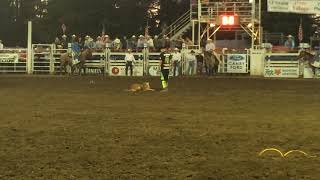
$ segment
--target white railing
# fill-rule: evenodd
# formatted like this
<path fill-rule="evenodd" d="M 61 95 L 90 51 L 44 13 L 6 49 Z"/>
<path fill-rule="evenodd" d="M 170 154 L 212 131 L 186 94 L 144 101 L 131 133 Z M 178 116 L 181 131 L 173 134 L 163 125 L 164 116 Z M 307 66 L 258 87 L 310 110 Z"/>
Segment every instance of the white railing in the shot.
<path fill-rule="evenodd" d="M 27 55 L 27 49 L 16 49 L 10 48 L 12 49 L 1 49 L 0 52 L 0 73 L 26 73 L 27 71 L 27 63 L 26 59 Z"/>
<path fill-rule="evenodd" d="M 165 29 L 164 30 L 160 35 L 161 36 L 165 36 L 170 37 L 171 40 L 177 38 L 182 33 L 190 27 L 191 27 L 191 19 L 190 14 L 191 11 L 189 10 L 181 16 L 169 26 Z"/>

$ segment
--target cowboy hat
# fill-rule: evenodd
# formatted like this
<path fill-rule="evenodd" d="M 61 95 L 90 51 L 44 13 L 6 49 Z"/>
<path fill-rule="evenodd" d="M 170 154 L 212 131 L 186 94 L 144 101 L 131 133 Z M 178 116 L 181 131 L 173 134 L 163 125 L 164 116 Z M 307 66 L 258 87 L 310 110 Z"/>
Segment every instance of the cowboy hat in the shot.
<path fill-rule="evenodd" d="M 290 38 L 294 37 L 293 36 L 289 34 L 287 37 Z"/>

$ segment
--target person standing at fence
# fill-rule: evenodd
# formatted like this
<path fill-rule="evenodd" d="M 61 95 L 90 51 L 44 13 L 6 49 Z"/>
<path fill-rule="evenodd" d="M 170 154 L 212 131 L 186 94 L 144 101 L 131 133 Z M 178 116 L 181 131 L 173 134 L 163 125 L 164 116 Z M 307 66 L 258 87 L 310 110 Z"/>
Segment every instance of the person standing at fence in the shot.
<path fill-rule="evenodd" d="M 132 50 L 130 49 L 128 49 L 126 55 L 125 54 L 126 69 L 125 67 L 126 76 L 128 76 L 128 70 L 130 67 L 130 74 L 132 77 L 133 73 L 133 66 L 136 61 L 135 62 L 135 58 L 133 54 L 132 55 Z"/>
<path fill-rule="evenodd" d="M 118 51 L 120 51 L 121 47 L 121 41 L 117 36 L 112 43 L 113 50 Z"/>
<path fill-rule="evenodd" d="M 181 60 L 182 58 L 181 53 L 180 53 L 178 48 L 175 48 L 173 54 L 172 53 L 173 67 L 173 74 L 174 78 L 177 74 L 180 75 L 181 75 Z"/>
<path fill-rule="evenodd" d="M 187 74 L 191 76 L 192 75 L 194 75 L 196 64 L 196 60 L 195 51 L 191 50 L 192 51 L 188 54 L 186 60 L 187 58 L 188 65 Z"/>
<path fill-rule="evenodd" d="M 3 49 L 4 49 L 4 43 L 3 45 L 2 40 L 0 40 L 0 50 Z"/>
<path fill-rule="evenodd" d="M 62 36 L 61 45 L 63 49 L 68 49 L 68 47 L 67 36 L 65 35 Z"/>
<path fill-rule="evenodd" d="M 168 85 L 169 77 L 169 73 L 172 62 L 172 56 L 168 48 L 166 48 L 162 53 L 161 51 L 160 58 L 161 58 L 160 63 L 161 74 L 162 90 L 164 92 L 168 91 Z"/>
<path fill-rule="evenodd" d="M 154 43 L 155 51 L 158 52 L 159 52 L 162 47 L 162 44 L 161 39 L 159 39 L 157 35 L 155 36 L 154 37 Z"/>
<path fill-rule="evenodd" d="M 284 46 L 285 44 L 285 47 L 289 48 L 291 50 L 295 48 L 295 43 L 294 39 L 292 35 L 288 35 L 287 38 L 289 39 L 286 40 Z"/>
<path fill-rule="evenodd" d="M 145 39 L 146 38 L 142 35 L 140 35 L 138 40 L 137 43 L 137 51 L 142 51 L 144 47 Z"/>
<path fill-rule="evenodd" d="M 147 45 L 150 51 L 154 51 L 155 50 L 154 43 L 154 42 L 151 36 L 147 36 L 147 42 L 146 40 L 147 44 Z"/>
<path fill-rule="evenodd" d="M 196 54 L 197 64 L 197 74 L 202 75 L 203 74 L 203 70 L 204 58 L 201 52 L 198 52 L 197 56 Z"/>

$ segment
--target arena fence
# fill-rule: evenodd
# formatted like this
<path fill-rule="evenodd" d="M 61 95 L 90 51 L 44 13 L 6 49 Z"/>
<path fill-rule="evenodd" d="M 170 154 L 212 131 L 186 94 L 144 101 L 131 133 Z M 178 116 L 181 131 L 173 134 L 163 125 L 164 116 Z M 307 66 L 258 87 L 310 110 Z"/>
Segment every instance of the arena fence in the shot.
<path fill-rule="evenodd" d="M 27 73 L 27 66 L 26 55 L 27 49 L 4 49 L 0 50 L 0 72 L 3 73 Z"/>
<path fill-rule="evenodd" d="M 291 54 L 285 53 L 267 53 L 265 57 L 264 77 L 277 77 L 294 78 L 298 78 L 300 75 L 300 64 L 297 58 L 299 55 L 299 53 L 289 53 Z"/>
<path fill-rule="evenodd" d="M 298 53 L 268 53 L 264 50 L 258 49 L 233 50 L 223 49 L 217 56 L 220 60 L 219 73 L 228 74 L 243 74 L 273 78 L 297 78 L 303 74 L 305 77 L 309 76 L 314 77 L 310 73 L 310 69 L 299 63 L 297 59 Z M 31 63 L 27 60 L 27 49 L 6 49 L 0 50 L 0 73 L 28 73 L 29 68 L 28 63 L 31 67 L 31 74 L 56 74 L 60 73 L 60 58 L 62 54 L 71 50 L 69 49 L 56 49 L 54 45 L 50 44 L 32 44 Z M 125 76 L 125 52 L 114 52 L 109 49 L 94 52 L 92 58 L 88 59 L 85 65 L 88 74 L 102 74 L 112 76 Z M 133 76 L 160 76 L 159 61 L 160 63 L 160 52 L 151 52 L 146 48 L 139 52 L 133 52 L 136 60 L 133 71 Z M 185 48 L 181 50 L 182 60 L 180 66 L 180 70 L 175 73 L 178 75 L 187 75 L 188 66 L 188 62 L 186 58 L 191 49 Z M 196 67 L 192 75 L 195 75 L 197 71 Z M 199 49 L 194 49 L 196 53 L 200 51 Z M 169 75 L 173 75 L 172 69 Z"/>

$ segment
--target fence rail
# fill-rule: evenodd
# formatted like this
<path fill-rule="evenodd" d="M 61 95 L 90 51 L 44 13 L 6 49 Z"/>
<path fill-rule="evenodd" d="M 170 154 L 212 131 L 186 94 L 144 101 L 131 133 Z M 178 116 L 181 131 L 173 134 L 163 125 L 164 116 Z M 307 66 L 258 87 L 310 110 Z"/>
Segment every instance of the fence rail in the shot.
<path fill-rule="evenodd" d="M 267 77 L 299 77 L 303 72 L 302 67 L 297 60 L 298 53 L 269 53 L 254 49 L 234 50 L 228 50 L 224 49 L 220 52 L 219 50 L 217 56 L 221 62 L 219 69 L 219 73 L 230 74 L 250 74 L 255 75 L 255 74 Z M 60 58 L 63 53 L 71 52 L 67 49 L 56 49 L 52 44 L 32 44 L 32 53 L 30 62 L 27 59 L 27 49 L 6 49 L 0 50 L 0 73 L 28 73 L 28 64 L 31 64 L 31 73 L 36 74 L 55 74 L 60 73 Z M 86 61 L 85 67 L 88 74 L 102 74 L 112 76 L 125 76 L 126 74 L 125 52 L 113 52 L 109 49 L 97 52 L 94 52 L 92 57 Z M 134 65 L 133 76 L 160 76 L 160 69 L 159 65 L 160 59 L 160 52 L 150 52 L 147 48 L 140 52 L 133 52 L 137 63 Z M 183 75 L 187 75 L 188 63 L 187 55 L 192 49 L 197 52 L 201 52 L 198 47 L 194 48 L 186 47 L 181 50 L 181 56 L 182 58 L 177 71 L 176 74 Z M 257 54 L 251 54 L 255 51 L 259 51 L 259 59 L 257 59 Z M 197 71 L 195 68 L 193 75 L 195 75 Z M 172 69 L 169 75 L 173 75 Z"/>

